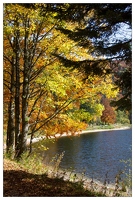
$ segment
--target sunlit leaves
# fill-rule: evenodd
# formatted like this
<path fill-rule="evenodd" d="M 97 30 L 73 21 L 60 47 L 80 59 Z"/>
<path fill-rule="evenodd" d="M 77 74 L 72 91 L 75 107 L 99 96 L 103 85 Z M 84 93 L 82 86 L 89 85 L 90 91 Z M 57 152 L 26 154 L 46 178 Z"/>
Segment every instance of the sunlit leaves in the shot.
<path fill-rule="evenodd" d="M 108 75 L 102 78 L 100 78 L 97 76 L 89 77 L 88 82 L 92 82 L 93 83 L 91 87 L 92 87 L 92 90 L 100 94 L 106 95 L 106 97 L 111 98 L 116 98 L 119 91 L 118 87 L 117 89 L 116 87 L 112 80 L 112 79 L 111 75 Z"/>
<path fill-rule="evenodd" d="M 113 86 L 111 79 L 111 77 L 107 77 L 105 81 L 103 78 L 95 77 L 91 77 L 86 81 L 82 80 L 84 75 L 77 70 L 72 70 L 72 73 L 69 68 L 62 67 L 58 61 L 51 66 L 48 66 L 41 77 L 36 80 L 40 84 L 46 81 L 46 90 L 48 87 L 48 96 L 47 96 L 43 106 L 46 113 L 46 118 L 54 112 L 59 110 L 63 104 L 65 105 L 59 114 L 53 119 L 47 123 L 47 127 L 46 131 L 54 136 L 57 133 L 69 132 L 74 132 L 78 130 L 84 129 L 90 121 L 94 121 L 101 116 L 104 109 L 104 106 L 100 103 L 102 95 L 105 95 L 111 97 L 116 97 L 118 91 L 112 90 Z"/>
<path fill-rule="evenodd" d="M 98 76 L 89 76 L 87 79 L 83 72 L 68 66 L 71 68 L 66 68 L 53 54 L 57 53 L 75 61 L 87 59 L 94 59 L 86 53 L 89 50 L 78 46 L 76 42 L 72 41 L 57 29 L 58 25 L 61 25 L 61 21 L 57 17 L 57 13 L 51 12 L 47 10 L 44 14 L 41 14 L 43 10 L 47 8 L 47 6 L 43 7 L 36 3 L 34 9 L 25 7 L 20 4 L 6 4 L 4 12 L 4 57 L 5 55 L 4 65 L 5 75 L 4 73 L 5 82 L 11 84 L 11 67 L 13 67 L 12 58 L 16 58 L 16 52 L 19 53 L 20 87 L 20 108 L 23 114 L 22 98 L 27 96 L 27 116 L 25 121 L 29 123 L 29 134 L 33 136 L 37 132 L 40 134 L 49 136 L 58 133 L 69 132 L 73 133 L 86 128 L 88 122 L 101 116 L 103 109 L 103 107 L 100 102 L 102 95 L 105 95 L 110 98 L 116 97 L 118 90 L 112 90 L 113 86 L 111 78 L 109 76 L 105 79 Z M 23 95 L 23 84 L 27 77 L 28 83 L 28 92 L 25 90 L 27 94 Z M 10 91 L 4 87 L 5 94 L 10 96 Z M 72 22 L 67 25 L 70 29 L 74 29 Z M 4 101 L 7 102 L 7 97 L 4 97 Z M 18 44 L 18 49 L 16 49 L 16 41 Z M 20 127 L 22 126 L 21 121 L 21 115 L 20 118 Z M 86 107 L 82 107 L 82 105 L 87 105 Z"/>

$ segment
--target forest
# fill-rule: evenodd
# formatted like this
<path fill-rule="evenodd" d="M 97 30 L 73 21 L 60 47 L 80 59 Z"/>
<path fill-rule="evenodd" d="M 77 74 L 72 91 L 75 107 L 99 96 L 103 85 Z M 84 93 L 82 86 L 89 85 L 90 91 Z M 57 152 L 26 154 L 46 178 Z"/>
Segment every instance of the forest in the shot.
<path fill-rule="evenodd" d="M 49 4 L 41 3 L 8 3 L 3 5 L 3 89 L 3 127 L 6 144 L 6 149 L 7 153 L 12 153 L 17 160 L 27 149 L 27 139 L 30 138 L 31 145 L 33 139 L 39 137 L 44 136 L 48 138 L 57 134 L 69 133 L 73 134 L 84 130 L 91 124 L 100 124 L 131 123 L 132 113 L 132 40 L 131 32 L 132 28 L 132 4 L 95 4 L 47 3 Z"/>

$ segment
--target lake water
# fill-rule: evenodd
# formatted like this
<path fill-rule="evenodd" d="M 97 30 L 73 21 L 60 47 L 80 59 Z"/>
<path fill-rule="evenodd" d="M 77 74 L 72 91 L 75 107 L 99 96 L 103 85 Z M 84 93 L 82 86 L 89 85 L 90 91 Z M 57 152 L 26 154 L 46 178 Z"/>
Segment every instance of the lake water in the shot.
<path fill-rule="evenodd" d="M 100 132 L 97 132 L 82 134 L 80 136 L 72 137 L 63 137 L 59 138 L 53 143 L 46 144 L 50 149 L 41 153 L 44 158 L 44 162 L 49 163 L 52 158 L 57 154 L 64 152 L 64 156 L 60 164 L 60 168 L 69 170 L 70 168 L 74 169 L 76 173 L 81 173 L 85 171 L 85 175 L 89 178 L 93 178 L 97 180 L 102 182 L 105 180 L 106 174 L 110 183 L 114 183 L 116 174 L 125 168 L 125 164 L 119 160 L 127 160 L 132 158 L 132 129 L 128 129 L 126 130 L 116 130 Z M 128 165 L 127 170 L 132 169 Z"/>

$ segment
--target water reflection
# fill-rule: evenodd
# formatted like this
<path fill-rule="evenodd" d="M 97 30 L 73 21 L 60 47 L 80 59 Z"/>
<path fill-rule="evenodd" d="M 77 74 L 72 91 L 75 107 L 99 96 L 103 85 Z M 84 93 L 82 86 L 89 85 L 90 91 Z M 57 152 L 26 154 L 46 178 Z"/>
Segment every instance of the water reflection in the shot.
<path fill-rule="evenodd" d="M 101 181 L 104 181 L 107 172 L 109 177 L 110 181 L 114 181 L 116 175 L 119 171 L 124 169 L 124 164 L 119 161 L 123 159 L 126 160 L 132 157 L 130 148 L 132 143 L 132 133 L 131 129 L 127 129 L 129 130 L 111 131 L 83 134 L 75 137 L 63 137 L 58 139 L 53 143 L 47 144 L 50 150 L 42 152 L 44 156 L 44 162 L 49 162 L 56 154 L 60 154 L 64 151 L 65 153 L 60 165 L 61 168 L 68 169 L 71 167 L 77 172 L 81 172 L 85 170 L 88 177 L 93 177 Z"/>

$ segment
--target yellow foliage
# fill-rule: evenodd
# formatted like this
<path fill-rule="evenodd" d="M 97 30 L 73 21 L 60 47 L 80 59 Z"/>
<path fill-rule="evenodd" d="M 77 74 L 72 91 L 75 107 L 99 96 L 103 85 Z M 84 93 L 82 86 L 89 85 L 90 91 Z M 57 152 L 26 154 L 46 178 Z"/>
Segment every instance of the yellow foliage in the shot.
<path fill-rule="evenodd" d="M 57 133 L 70 132 L 74 133 L 86 128 L 87 124 L 81 120 L 80 116 L 72 118 L 70 111 L 79 110 L 81 103 L 90 102 L 92 108 L 94 109 L 95 113 L 91 113 L 90 119 L 94 119 L 96 114 L 97 116 L 101 115 L 102 107 L 100 103 L 100 99 L 103 94 L 110 98 L 116 97 L 119 90 L 112 90 L 114 87 L 110 76 L 106 77 L 106 79 L 96 76 L 89 76 L 88 80 L 84 81 L 85 75 L 76 69 L 71 71 L 71 69 L 65 68 L 52 54 L 56 52 L 76 61 L 86 59 L 94 59 L 87 53 L 87 49 L 78 46 L 77 43 L 71 40 L 55 28 L 58 23 L 60 23 L 55 17 L 57 13 L 53 13 L 47 12 L 45 16 L 40 16 L 40 7 L 36 3 L 37 8 L 33 9 L 29 9 L 17 4 L 9 4 L 5 7 L 4 14 L 4 53 L 8 59 L 8 64 L 4 60 L 4 70 L 10 72 L 4 74 L 5 81 L 10 81 L 11 63 L 9 62 L 15 55 L 14 49 L 12 48 L 12 44 L 15 40 L 18 33 L 19 33 L 19 53 L 20 57 L 19 61 L 20 75 L 20 93 L 22 94 L 23 90 L 22 85 L 24 76 L 23 72 L 25 60 L 24 55 L 25 44 L 27 39 L 27 51 L 28 49 L 30 76 L 29 89 L 30 93 L 28 99 L 28 114 L 29 116 L 30 132 L 35 125 L 35 130 L 42 131 L 49 135 L 53 135 Z M 7 96 L 10 96 L 9 90 L 4 88 L 6 94 L 3 101 L 7 102 Z M 74 29 L 73 23 L 68 23 L 66 28 Z M 20 108 L 22 109 L 21 99 L 20 95 Z M 93 13 L 89 13 L 90 16 Z"/>

